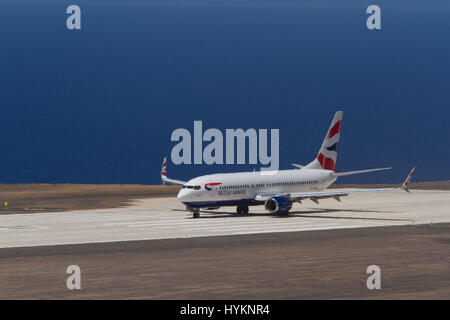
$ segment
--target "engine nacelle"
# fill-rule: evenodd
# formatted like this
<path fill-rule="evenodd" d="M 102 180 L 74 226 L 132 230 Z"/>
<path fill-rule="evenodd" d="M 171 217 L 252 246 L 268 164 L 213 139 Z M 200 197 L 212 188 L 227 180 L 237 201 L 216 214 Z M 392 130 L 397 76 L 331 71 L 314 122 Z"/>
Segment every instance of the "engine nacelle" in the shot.
<path fill-rule="evenodd" d="M 288 213 L 289 211 L 292 207 L 292 201 L 288 198 L 279 196 L 277 197 L 273 197 L 267 200 L 266 201 L 264 206 L 266 211 L 270 213 L 277 213 L 275 214 L 284 213 Z"/>

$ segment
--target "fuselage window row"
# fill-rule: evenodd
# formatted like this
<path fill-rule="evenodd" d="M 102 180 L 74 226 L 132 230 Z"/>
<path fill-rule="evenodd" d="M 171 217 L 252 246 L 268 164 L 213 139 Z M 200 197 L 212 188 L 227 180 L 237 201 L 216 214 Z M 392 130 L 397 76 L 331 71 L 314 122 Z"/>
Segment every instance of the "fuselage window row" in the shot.
<path fill-rule="evenodd" d="M 315 180 L 313 181 L 303 181 L 283 182 L 278 183 L 258 184 L 252 185 L 252 187 L 260 188 L 261 187 L 265 187 L 284 186 L 291 185 L 310 184 L 319 183 L 319 180 Z M 244 188 L 250 188 L 250 185 L 233 185 L 231 186 L 221 186 L 220 185 L 219 190 L 235 189 Z M 188 188 L 192 188 L 192 186 L 187 186 Z"/>

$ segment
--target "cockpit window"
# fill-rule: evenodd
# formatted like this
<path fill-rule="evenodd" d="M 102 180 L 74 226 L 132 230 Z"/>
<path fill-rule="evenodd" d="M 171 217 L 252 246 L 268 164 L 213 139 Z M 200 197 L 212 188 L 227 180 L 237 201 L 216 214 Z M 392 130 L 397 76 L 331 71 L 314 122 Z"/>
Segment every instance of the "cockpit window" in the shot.
<path fill-rule="evenodd" d="M 200 190 L 201 188 L 201 186 L 199 185 L 194 186 L 190 185 L 183 185 L 182 188 L 183 190 L 184 188 L 191 189 Z"/>

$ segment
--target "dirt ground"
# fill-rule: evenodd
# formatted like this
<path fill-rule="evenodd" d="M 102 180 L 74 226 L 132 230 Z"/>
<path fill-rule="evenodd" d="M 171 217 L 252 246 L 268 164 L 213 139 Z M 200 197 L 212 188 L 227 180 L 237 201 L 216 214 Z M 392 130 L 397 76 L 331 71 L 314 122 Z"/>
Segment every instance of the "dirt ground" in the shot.
<path fill-rule="evenodd" d="M 343 229 L 230 236 L 121 242 L 55 246 L 12 248 L 0 249 L 1 282 L 0 299 L 230 299 L 450 299 L 450 275 L 448 271 L 450 254 L 449 224 L 434 224 L 368 228 Z M 73 263 L 81 268 L 81 290 L 67 290 L 67 267 Z M 371 290 L 367 289 L 367 267 L 375 264 L 381 269 L 381 290 Z"/>
<path fill-rule="evenodd" d="M 176 196 L 179 186 L 147 185 L 100 185 L 78 184 L 0 184 L 0 203 L 1 205 L 0 214 L 30 213 L 43 212 L 57 212 L 90 209 L 113 208 L 127 205 L 134 199 L 158 197 Z"/>
<path fill-rule="evenodd" d="M 128 205 L 132 200 L 136 199 L 156 197 L 174 197 L 179 190 L 180 186 L 158 185 L 120 185 L 60 184 L 0 184 L 0 214 L 32 213 L 41 212 L 57 212 L 77 210 L 110 208 L 114 208 Z M 450 190 L 450 181 L 441 181 L 439 182 L 419 182 L 410 184 L 410 189 L 437 190 Z M 398 185 L 364 185 L 334 184 L 332 188 L 359 188 L 398 187 Z"/>

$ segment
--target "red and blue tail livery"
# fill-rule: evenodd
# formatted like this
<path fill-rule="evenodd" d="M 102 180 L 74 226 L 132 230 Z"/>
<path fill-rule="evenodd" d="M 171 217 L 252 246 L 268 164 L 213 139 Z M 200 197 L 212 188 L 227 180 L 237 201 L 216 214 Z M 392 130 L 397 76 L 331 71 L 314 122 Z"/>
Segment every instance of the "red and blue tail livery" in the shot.
<path fill-rule="evenodd" d="M 340 136 L 343 115 L 343 111 L 336 112 L 317 156 L 316 159 L 306 166 L 305 168 L 316 169 L 335 170 L 336 164 L 338 147 Z"/>

